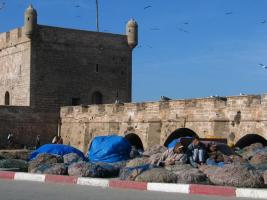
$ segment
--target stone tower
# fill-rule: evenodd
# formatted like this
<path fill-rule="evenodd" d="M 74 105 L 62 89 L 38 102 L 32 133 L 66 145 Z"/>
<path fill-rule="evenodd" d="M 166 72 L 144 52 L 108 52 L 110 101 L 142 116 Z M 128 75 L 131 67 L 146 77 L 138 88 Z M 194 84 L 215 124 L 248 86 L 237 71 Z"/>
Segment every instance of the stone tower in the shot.
<path fill-rule="evenodd" d="M 137 22 L 133 19 L 130 19 L 127 24 L 126 31 L 128 45 L 132 48 L 136 47 L 138 43 L 138 26 Z"/>
<path fill-rule="evenodd" d="M 25 35 L 30 38 L 32 37 L 36 29 L 37 25 L 37 13 L 35 9 L 34 9 L 32 5 L 31 5 L 26 9 L 25 13 L 24 18 L 25 16 L 24 23 L 24 27 Z"/>

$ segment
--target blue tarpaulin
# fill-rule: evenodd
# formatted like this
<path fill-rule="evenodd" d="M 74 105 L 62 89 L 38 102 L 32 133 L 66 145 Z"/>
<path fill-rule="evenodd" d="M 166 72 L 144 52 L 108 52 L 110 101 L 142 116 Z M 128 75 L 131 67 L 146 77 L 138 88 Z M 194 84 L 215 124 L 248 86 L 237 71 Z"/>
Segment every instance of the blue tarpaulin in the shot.
<path fill-rule="evenodd" d="M 110 135 L 112 136 L 99 136 L 94 138 L 90 146 L 88 154 L 89 156 L 89 160 L 92 162 L 103 162 L 110 163 L 122 161 L 127 160 L 129 159 L 131 150 L 131 146 L 129 142 L 123 137 L 115 135 Z"/>
<path fill-rule="evenodd" d="M 33 152 L 30 157 L 29 160 L 31 160 L 35 159 L 37 155 L 44 153 L 56 155 L 61 156 L 63 156 L 70 153 L 75 153 L 79 156 L 83 158 L 85 161 L 85 157 L 83 153 L 79 150 L 73 147 L 67 145 L 59 144 L 47 144 L 42 146 Z"/>
<path fill-rule="evenodd" d="M 193 137 L 187 136 L 187 137 L 183 137 L 176 139 L 175 139 L 171 142 L 168 144 L 168 149 L 174 148 L 176 144 L 181 142 L 182 139 L 189 139 Z"/>

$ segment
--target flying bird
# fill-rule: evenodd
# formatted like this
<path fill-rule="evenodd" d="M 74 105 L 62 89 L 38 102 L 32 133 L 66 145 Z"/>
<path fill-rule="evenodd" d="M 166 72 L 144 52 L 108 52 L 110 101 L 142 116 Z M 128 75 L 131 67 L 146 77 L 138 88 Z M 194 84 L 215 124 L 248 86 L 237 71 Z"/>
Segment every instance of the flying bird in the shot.
<path fill-rule="evenodd" d="M 185 22 L 182 24 L 186 25 L 189 25 L 189 22 Z"/>
<path fill-rule="evenodd" d="M 178 30 L 181 32 L 188 33 L 190 32 L 182 28 L 178 28 Z"/>
<path fill-rule="evenodd" d="M 232 15 L 234 13 L 232 12 L 226 12 L 225 15 Z"/>
<path fill-rule="evenodd" d="M 267 66 L 261 63 L 258 65 L 260 66 L 264 69 L 267 69 Z"/>
<path fill-rule="evenodd" d="M 5 2 L 2 2 L 1 6 L 0 4 L 0 10 L 4 8 L 5 6 Z"/>
<path fill-rule="evenodd" d="M 144 10 L 148 9 L 152 7 L 153 6 L 149 5 L 145 7 L 144 6 Z"/>
<path fill-rule="evenodd" d="M 74 7 L 78 8 L 82 7 L 80 5 L 75 5 Z"/>
<path fill-rule="evenodd" d="M 266 22 L 266 20 L 264 20 L 259 23 L 265 24 Z"/>

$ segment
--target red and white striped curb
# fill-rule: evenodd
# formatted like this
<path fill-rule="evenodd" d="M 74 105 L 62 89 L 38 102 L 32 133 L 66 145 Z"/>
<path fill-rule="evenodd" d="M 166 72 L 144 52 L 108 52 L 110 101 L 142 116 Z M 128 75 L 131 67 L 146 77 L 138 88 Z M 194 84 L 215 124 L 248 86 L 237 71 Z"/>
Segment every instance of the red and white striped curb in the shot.
<path fill-rule="evenodd" d="M 49 183 L 53 183 L 74 184 L 80 185 L 93 186 L 107 188 L 120 188 L 150 191 L 167 192 L 188 194 L 201 195 L 207 195 L 227 197 L 239 197 L 261 199 L 267 199 L 267 189 L 261 189 L 239 188 L 219 186 L 204 185 L 186 184 L 179 184 L 157 183 L 136 182 L 130 181 L 124 181 L 113 179 L 87 178 L 69 176 L 49 175 L 32 174 L 28 173 L 12 172 L 0 171 L 0 179 L 14 180 L 23 181 L 33 181 Z"/>

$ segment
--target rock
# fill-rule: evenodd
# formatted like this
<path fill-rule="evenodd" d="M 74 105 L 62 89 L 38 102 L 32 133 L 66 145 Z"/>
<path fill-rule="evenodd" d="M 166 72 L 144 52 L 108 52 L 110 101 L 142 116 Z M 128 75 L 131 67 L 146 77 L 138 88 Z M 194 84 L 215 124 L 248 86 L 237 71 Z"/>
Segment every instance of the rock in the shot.
<path fill-rule="evenodd" d="M 251 158 L 249 162 L 250 164 L 255 165 L 267 164 L 267 152 L 265 153 L 258 153 Z"/>
<path fill-rule="evenodd" d="M 158 153 L 151 155 L 149 158 L 149 163 L 153 164 L 157 164 L 160 159 L 162 155 L 162 153 Z"/>
<path fill-rule="evenodd" d="M 241 165 L 233 164 L 229 164 L 227 165 L 226 165 L 222 168 L 217 168 L 213 174 L 209 174 L 208 177 L 213 184 L 218 185 L 228 186 L 239 187 L 259 188 L 264 186 L 264 182 L 262 176 L 258 173 L 255 171 L 248 169 L 248 168 Z"/>
<path fill-rule="evenodd" d="M 39 154 L 35 159 L 29 162 L 29 166 L 28 170 L 29 172 L 36 168 L 37 168 L 41 165 L 46 164 L 63 163 L 63 158 L 60 156 L 58 156 L 50 154 Z"/>
<path fill-rule="evenodd" d="M 71 164 L 68 168 L 68 174 L 72 176 L 87 177 L 93 177 L 106 178 L 115 177 L 119 175 L 119 168 L 117 168 L 111 165 L 105 164 L 95 164 L 87 162 L 82 161 L 82 162 L 75 163 Z"/>
<path fill-rule="evenodd" d="M 259 149 L 263 148 L 263 145 L 260 143 L 253 143 L 255 144 L 251 144 L 251 145 L 246 147 L 242 149 L 241 156 L 245 159 L 249 159 L 255 155 L 255 151 L 257 151 Z"/>
<path fill-rule="evenodd" d="M 204 173 L 199 170 L 192 167 L 191 165 L 187 164 L 181 164 L 177 165 L 173 165 L 167 166 L 164 168 L 172 172 L 177 175 L 177 182 L 180 183 L 201 183 L 208 183 L 208 181 L 207 177 Z"/>
<path fill-rule="evenodd" d="M 145 156 L 149 156 L 159 153 L 164 153 L 167 149 L 166 147 L 158 145 L 156 145 L 152 147 L 147 149 L 143 154 Z"/>
<path fill-rule="evenodd" d="M 4 159 L 18 159 L 27 161 L 32 151 L 30 150 L 24 149 L 20 149 L 22 150 L 0 150 L 0 157 L 2 157 Z"/>
<path fill-rule="evenodd" d="M 175 165 L 171 165 L 165 166 L 165 170 L 166 169 L 173 172 L 177 171 L 190 170 L 194 168 L 189 164 L 177 164 Z"/>
<path fill-rule="evenodd" d="M 151 163 L 150 162 L 150 161 L 148 157 L 138 157 L 140 158 L 136 158 L 127 162 L 126 167 L 135 167 L 147 164 Z"/>
<path fill-rule="evenodd" d="M 136 177 L 135 181 L 142 182 L 152 182 L 169 183 L 176 183 L 177 181 L 177 176 L 173 173 L 168 170 L 167 170 L 163 168 L 155 168 L 145 171 L 138 176 Z"/>
<path fill-rule="evenodd" d="M 67 175 L 68 173 L 68 168 L 66 164 L 62 163 L 53 163 L 51 164 L 45 164 L 38 166 L 38 167 L 31 170 L 30 173 L 44 174 L 61 175 Z"/>
<path fill-rule="evenodd" d="M 152 168 L 153 168 L 153 166 L 148 164 L 144 165 L 135 167 L 126 167 L 122 169 L 121 168 L 120 175 L 120 179 L 122 180 L 135 181 L 136 177 L 140 175 L 143 172 Z"/>
<path fill-rule="evenodd" d="M 213 175 L 215 172 L 219 167 L 215 166 L 203 165 L 199 167 L 199 170 L 205 174 L 207 176 Z"/>
<path fill-rule="evenodd" d="M 69 153 L 71 154 L 67 154 L 63 156 L 64 163 L 67 164 L 71 164 L 75 162 L 78 162 L 83 161 L 83 158 L 78 155 L 75 153 Z"/>
<path fill-rule="evenodd" d="M 27 172 L 28 168 L 28 162 L 24 161 L 25 160 L 15 159 L 2 159 L 4 160 L 0 160 L 0 168 L 14 168 L 19 170 L 17 171 L 23 172 Z"/>

